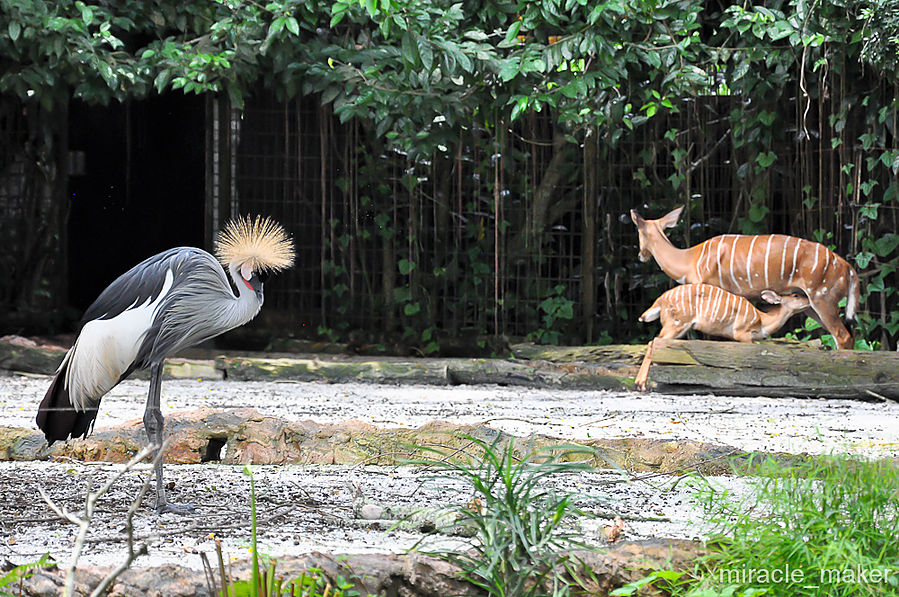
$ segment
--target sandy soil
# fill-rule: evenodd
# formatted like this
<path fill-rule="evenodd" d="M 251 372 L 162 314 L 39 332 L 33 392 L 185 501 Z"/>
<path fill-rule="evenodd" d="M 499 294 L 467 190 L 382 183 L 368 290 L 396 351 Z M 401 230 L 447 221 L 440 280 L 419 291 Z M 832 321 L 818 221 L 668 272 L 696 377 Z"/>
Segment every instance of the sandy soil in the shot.
<path fill-rule="evenodd" d="M 464 423 L 484 423 L 519 436 L 534 433 L 569 439 L 638 436 L 702 440 L 757 450 L 818 453 L 843 450 L 873 456 L 899 456 L 899 405 L 891 403 L 703 396 L 642 395 L 631 393 L 539 390 L 482 386 L 378 386 L 357 384 L 281 383 L 175 380 L 163 382 L 163 413 L 205 406 L 216 408 L 253 407 L 261 412 L 295 420 L 329 422 L 358 419 L 386 427 L 414 427 L 435 419 Z M 468 502 L 472 493 L 455 479 L 428 480 L 423 472 L 412 467 L 254 467 L 257 484 L 262 551 L 272 555 L 295 554 L 315 550 L 342 553 L 369 551 L 399 552 L 413 545 L 423 534 L 418 522 L 395 530 L 396 519 L 418 508 L 436 509 Z M 213 536 L 221 539 L 228 557 L 246 557 L 249 533 L 249 481 L 239 467 L 211 464 L 166 467 L 166 480 L 174 483 L 171 499 L 196 504 L 197 513 L 186 517 L 154 515 L 148 501 L 135 517 L 136 536 L 150 544 L 150 554 L 136 563 L 145 566 L 172 561 L 200 568 L 200 553 L 214 554 Z M 109 464 L 0 462 L 0 560 L 29 561 L 47 551 L 63 562 L 68 559 L 76 529 L 57 520 L 42 501 L 37 488 L 43 487 L 54 501 L 74 512 L 81 510 L 87 486 L 96 487 L 119 468 Z M 661 476 L 627 483 L 618 471 L 599 472 L 558 479 L 559 488 L 583 495 L 582 506 L 596 513 L 620 513 L 626 516 L 626 538 L 657 536 L 696 537 L 705 531 L 694 524 L 700 512 L 692 505 L 690 484 Z M 102 501 L 80 562 L 111 564 L 123 559 L 125 546 L 121 540 L 127 508 L 147 473 L 142 470 L 124 477 Z M 46 377 L 14 376 L 0 378 L 0 425 L 32 428 L 35 409 L 49 383 Z M 142 416 L 147 382 L 125 381 L 103 400 L 98 427 L 115 425 Z M 579 521 L 586 540 L 601 542 L 604 519 Z M 363 503 L 391 509 L 378 520 L 366 520 Z M 745 490 L 745 480 L 718 479 L 739 494 Z M 462 538 L 444 535 L 442 541 L 457 542 Z"/>

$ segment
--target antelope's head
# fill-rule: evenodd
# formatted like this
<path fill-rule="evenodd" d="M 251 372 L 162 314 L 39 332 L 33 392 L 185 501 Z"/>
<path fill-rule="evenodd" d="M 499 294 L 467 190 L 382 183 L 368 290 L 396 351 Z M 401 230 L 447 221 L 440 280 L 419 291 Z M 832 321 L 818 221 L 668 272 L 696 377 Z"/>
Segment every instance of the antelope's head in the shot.
<path fill-rule="evenodd" d="M 676 225 L 684 207 L 682 206 L 665 215 L 661 218 L 653 220 L 646 220 L 639 215 L 634 209 L 630 210 L 631 217 L 638 230 L 639 242 L 639 258 L 641 262 L 647 262 L 653 255 L 653 248 L 656 240 L 660 237 L 665 237 L 664 229 L 672 227 Z"/>
<path fill-rule="evenodd" d="M 805 295 L 797 294 L 785 294 L 781 295 L 768 290 L 761 291 L 761 298 L 771 304 L 776 305 L 792 314 L 800 312 L 810 307 L 810 301 Z"/>

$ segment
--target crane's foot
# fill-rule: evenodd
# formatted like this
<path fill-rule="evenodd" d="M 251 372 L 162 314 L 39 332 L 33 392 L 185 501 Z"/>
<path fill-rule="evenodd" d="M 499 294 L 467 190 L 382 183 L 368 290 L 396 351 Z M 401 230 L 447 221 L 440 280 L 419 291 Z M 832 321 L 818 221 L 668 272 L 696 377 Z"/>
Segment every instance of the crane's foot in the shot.
<path fill-rule="evenodd" d="M 170 502 L 165 502 L 161 504 L 157 504 L 156 509 L 157 514 L 173 513 L 180 515 L 186 515 L 196 513 L 196 507 L 190 504 L 178 504 Z"/>

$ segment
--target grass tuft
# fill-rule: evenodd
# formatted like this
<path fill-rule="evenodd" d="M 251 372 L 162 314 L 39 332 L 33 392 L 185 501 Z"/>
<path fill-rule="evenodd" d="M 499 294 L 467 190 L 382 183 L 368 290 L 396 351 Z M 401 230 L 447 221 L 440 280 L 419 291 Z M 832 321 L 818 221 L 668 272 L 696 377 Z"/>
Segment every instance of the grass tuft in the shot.
<path fill-rule="evenodd" d="M 707 521 L 713 525 L 713 533 L 707 543 L 711 552 L 691 574 L 662 570 L 640 581 L 614 591 L 610 595 L 632 595 L 648 584 L 674 595 L 694 597 L 806 596 L 810 597 L 899 596 L 899 468 L 889 460 L 872 461 L 858 460 L 845 456 L 822 456 L 786 464 L 771 460 L 761 464 L 749 495 L 741 499 L 709 486 L 701 491 Z"/>
<path fill-rule="evenodd" d="M 594 456 L 593 451 L 581 446 L 566 446 L 518 455 L 513 442 L 503 443 L 498 439 L 491 443 L 468 435 L 473 448 L 483 454 L 477 458 L 447 458 L 440 449 L 419 448 L 434 454 L 434 458 L 419 463 L 439 469 L 444 477 L 463 480 L 473 494 L 467 503 L 456 507 L 456 524 L 471 530 L 466 549 L 428 551 L 415 547 L 424 553 L 438 556 L 460 567 L 464 579 L 493 597 L 538 597 L 549 595 L 559 597 L 569 595 L 577 566 L 569 554 L 570 550 L 589 547 L 580 540 L 582 535 L 573 524 L 574 516 L 588 516 L 575 505 L 573 495 L 556 491 L 550 482 L 552 477 L 592 470 L 586 459 Z"/>
<path fill-rule="evenodd" d="M 251 579 L 234 581 L 225 566 L 220 541 L 215 541 L 222 589 L 217 591 L 214 575 L 211 569 L 207 570 L 207 586 L 209 593 L 223 597 L 362 597 L 361 593 L 354 588 L 354 583 L 340 574 L 330 580 L 320 569 L 312 568 L 306 570 L 298 577 L 286 580 L 276 574 L 278 560 L 258 553 L 256 500 L 255 483 L 252 469 L 248 464 L 243 470 L 250 480 L 251 514 Z M 204 555 L 204 569 L 208 567 Z"/>

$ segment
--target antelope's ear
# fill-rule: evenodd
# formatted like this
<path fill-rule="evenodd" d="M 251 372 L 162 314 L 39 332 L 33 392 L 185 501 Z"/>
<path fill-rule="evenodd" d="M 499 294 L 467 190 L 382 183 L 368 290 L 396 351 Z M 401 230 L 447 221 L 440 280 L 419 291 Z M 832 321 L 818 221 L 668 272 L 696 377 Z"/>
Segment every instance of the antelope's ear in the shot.
<path fill-rule="evenodd" d="M 630 209 L 630 214 L 633 222 L 638 228 L 642 227 L 645 221 L 634 209 Z"/>
<path fill-rule="evenodd" d="M 770 290 L 765 289 L 761 293 L 761 298 L 767 302 L 773 304 L 780 304 L 782 301 L 782 297 L 776 293 Z"/>
<path fill-rule="evenodd" d="M 679 219 L 684 208 L 684 206 L 680 206 L 659 219 L 660 224 L 664 228 L 670 228 L 676 225 Z"/>

